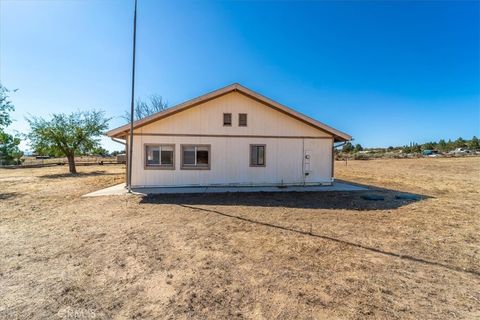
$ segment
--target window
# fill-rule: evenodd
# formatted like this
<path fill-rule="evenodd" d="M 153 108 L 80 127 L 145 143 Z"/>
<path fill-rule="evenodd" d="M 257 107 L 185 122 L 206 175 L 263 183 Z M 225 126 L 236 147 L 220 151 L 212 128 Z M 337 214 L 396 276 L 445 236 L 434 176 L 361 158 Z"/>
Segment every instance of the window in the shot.
<path fill-rule="evenodd" d="M 230 113 L 224 113 L 223 116 L 223 125 L 226 126 L 231 126 L 232 124 L 232 114 Z"/>
<path fill-rule="evenodd" d="M 265 155 L 266 145 L 250 145 L 250 166 L 265 166 L 266 161 L 265 160 Z"/>
<path fill-rule="evenodd" d="M 246 128 L 247 124 L 247 114 L 243 113 L 240 113 L 239 116 L 239 126 L 245 126 Z"/>
<path fill-rule="evenodd" d="M 163 168 L 174 169 L 174 145 L 164 145 L 146 144 L 145 147 L 145 154 L 146 152 L 145 161 L 145 168 Z"/>
<path fill-rule="evenodd" d="M 182 169 L 210 169 L 210 145 L 182 145 Z"/>

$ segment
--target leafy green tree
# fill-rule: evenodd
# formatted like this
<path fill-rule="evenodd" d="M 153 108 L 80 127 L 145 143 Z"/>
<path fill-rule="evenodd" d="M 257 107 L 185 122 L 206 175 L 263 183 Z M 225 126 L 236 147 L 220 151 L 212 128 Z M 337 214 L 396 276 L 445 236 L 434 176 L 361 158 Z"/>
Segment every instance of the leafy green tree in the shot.
<path fill-rule="evenodd" d="M 412 147 L 412 152 L 415 153 L 421 153 L 422 151 L 421 146 L 415 143 Z"/>
<path fill-rule="evenodd" d="M 403 150 L 404 153 L 421 153 L 421 146 L 416 143 L 412 143 L 411 141 L 410 145 L 406 146 L 404 146 L 402 150 Z"/>
<path fill-rule="evenodd" d="M 454 146 L 456 148 L 464 148 L 468 145 L 466 145 L 466 141 L 460 137 L 456 140 L 455 139 Z"/>
<path fill-rule="evenodd" d="M 451 151 L 451 150 L 455 149 L 455 144 L 450 138 L 447 143 L 447 151 Z"/>
<path fill-rule="evenodd" d="M 362 148 L 361 144 L 356 144 L 354 150 L 356 152 L 363 151 L 363 146 Z"/>
<path fill-rule="evenodd" d="M 345 153 L 351 153 L 354 149 L 353 145 L 351 144 L 353 143 L 347 142 L 343 145 L 342 150 L 342 152 Z"/>
<path fill-rule="evenodd" d="M 116 151 L 111 152 L 111 156 L 116 156 L 120 154 L 124 154 L 126 152 L 124 151 L 120 151 L 114 150 Z"/>
<path fill-rule="evenodd" d="M 10 163 L 14 162 L 18 163 L 23 155 L 23 152 L 19 149 L 19 145 L 21 141 L 20 138 L 4 132 L 0 130 L 0 158 L 3 163 Z"/>
<path fill-rule="evenodd" d="M 0 84 L 0 158 L 3 163 L 10 163 L 14 161 L 18 162 L 23 155 L 19 148 L 20 140 L 19 136 L 14 136 L 5 132 L 4 128 L 11 124 L 12 120 L 10 116 L 10 112 L 14 111 L 14 106 L 10 100 L 8 94 L 9 90 Z"/>
<path fill-rule="evenodd" d="M 68 160 L 70 173 L 76 173 L 75 160 L 74 155 L 85 154 L 99 147 L 99 138 L 108 127 L 107 123 L 111 119 L 105 118 L 103 111 L 81 111 L 68 114 L 53 114 L 51 118 L 47 120 L 39 117 L 26 118 L 30 125 L 31 130 L 28 137 L 34 150 L 39 153 L 44 154 L 53 154 L 66 156 Z"/>
<path fill-rule="evenodd" d="M 437 144 L 434 142 L 430 142 L 423 144 L 421 148 L 423 150 L 432 150 L 436 149 Z"/>
<path fill-rule="evenodd" d="M 14 111 L 14 106 L 10 100 L 8 94 L 9 90 L 6 88 L 0 83 L 0 130 L 1 130 L 11 124 L 12 121 L 10 117 L 10 112 Z"/>
<path fill-rule="evenodd" d="M 475 136 L 473 136 L 473 137 L 469 143 L 468 144 L 468 148 L 473 151 L 480 150 L 480 144 L 479 139 Z"/>
<path fill-rule="evenodd" d="M 109 151 L 100 146 L 98 147 L 93 149 L 91 152 L 92 155 L 104 156 L 108 156 L 110 154 Z"/>
<path fill-rule="evenodd" d="M 440 151 L 447 151 L 447 144 L 444 139 L 442 139 L 438 142 L 437 146 L 439 150 Z"/>

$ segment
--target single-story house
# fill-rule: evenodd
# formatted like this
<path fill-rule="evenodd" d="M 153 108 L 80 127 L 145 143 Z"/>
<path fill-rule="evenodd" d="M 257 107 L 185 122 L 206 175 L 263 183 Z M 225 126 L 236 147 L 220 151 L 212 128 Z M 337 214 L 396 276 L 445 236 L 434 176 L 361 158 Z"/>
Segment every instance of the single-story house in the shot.
<path fill-rule="evenodd" d="M 334 181 L 333 150 L 334 142 L 351 141 L 351 136 L 311 118 L 259 94 L 239 84 L 233 84 L 134 122 L 132 169 L 131 187 L 178 186 L 244 186 L 313 185 L 330 184 Z M 108 131 L 108 137 L 125 140 L 128 151 L 130 124 Z"/>

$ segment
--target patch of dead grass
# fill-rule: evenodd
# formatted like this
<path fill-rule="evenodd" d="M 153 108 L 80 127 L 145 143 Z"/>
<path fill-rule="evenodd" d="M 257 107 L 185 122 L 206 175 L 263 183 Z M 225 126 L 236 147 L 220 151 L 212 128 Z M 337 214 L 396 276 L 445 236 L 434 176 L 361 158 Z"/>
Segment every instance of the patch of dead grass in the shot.
<path fill-rule="evenodd" d="M 80 315 L 97 318 L 283 318 L 327 319 L 340 318 L 424 318 L 479 318 L 480 302 L 479 280 L 480 224 L 478 217 L 480 166 L 479 158 L 433 159 L 352 161 L 346 166 L 341 162 L 336 163 L 337 178 L 378 187 L 387 200 L 375 204 L 362 200 L 359 193 L 332 193 L 147 197 L 123 196 L 80 199 L 80 195 L 121 182 L 124 177 L 124 168 L 117 166 L 79 167 L 80 175 L 63 177 L 65 167 L 57 167 L 0 171 L 0 307 L 0 318 L 50 318 Z M 425 195 L 422 201 L 400 201 L 393 198 L 400 191 Z M 431 264 L 381 253 L 384 251 L 437 263 Z"/>

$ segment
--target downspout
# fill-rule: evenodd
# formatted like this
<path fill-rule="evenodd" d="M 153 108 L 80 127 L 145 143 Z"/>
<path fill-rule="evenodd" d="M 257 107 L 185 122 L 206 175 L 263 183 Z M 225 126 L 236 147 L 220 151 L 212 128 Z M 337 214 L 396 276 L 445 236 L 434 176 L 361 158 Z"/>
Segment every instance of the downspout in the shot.
<path fill-rule="evenodd" d="M 335 153 L 335 149 L 341 147 L 346 144 L 349 140 L 346 140 L 337 145 L 336 146 L 334 141 L 332 144 L 332 178 L 332 183 L 334 180 L 334 169 Z M 353 139 L 351 140 L 352 142 L 353 140 Z"/>
<path fill-rule="evenodd" d="M 112 137 L 111 136 L 111 140 L 115 142 L 119 143 L 123 145 L 126 145 L 126 142 L 124 142 L 116 138 Z"/>
<path fill-rule="evenodd" d="M 127 157 L 128 153 L 128 151 L 127 140 L 125 140 L 125 142 L 122 141 L 113 137 L 111 137 L 111 140 L 115 142 L 119 143 L 125 146 L 125 156 Z M 127 184 L 128 178 L 128 159 L 127 159 L 126 163 L 125 180 Z M 128 137 L 127 135 L 125 139 L 127 139 L 128 139 Z"/>
<path fill-rule="evenodd" d="M 350 141 L 344 141 L 339 144 L 335 146 L 335 142 L 333 145 L 334 150 L 335 149 L 339 147 L 342 147 L 344 145 L 348 142 Z"/>

